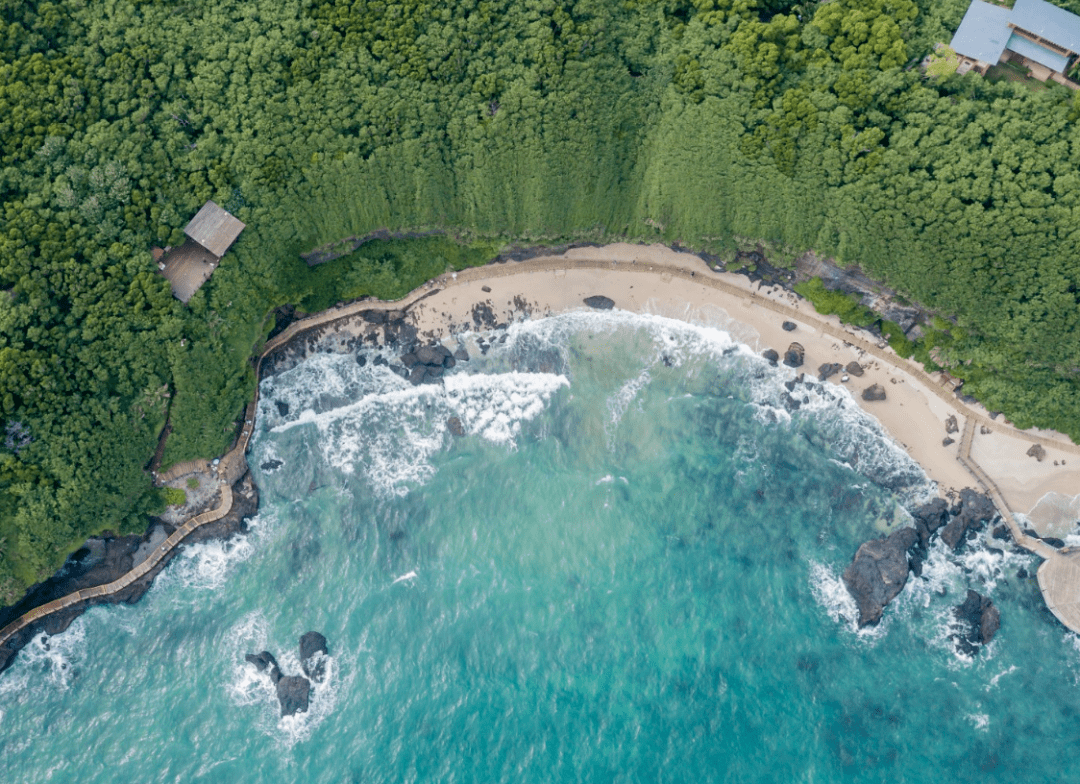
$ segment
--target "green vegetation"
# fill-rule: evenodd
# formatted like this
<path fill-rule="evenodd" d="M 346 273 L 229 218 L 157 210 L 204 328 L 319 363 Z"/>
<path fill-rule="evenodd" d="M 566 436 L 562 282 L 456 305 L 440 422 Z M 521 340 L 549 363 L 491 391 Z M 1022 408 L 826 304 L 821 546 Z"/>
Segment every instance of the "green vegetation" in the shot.
<path fill-rule="evenodd" d="M 0 428 L 0 600 L 7 601 L 48 573 L 89 533 L 138 530 L 161 501 L 144 472 L 167 414 L 173 427 L 164 463 L 222 453 L 255 383 L 248 357 L 273 326 L 267 314 L 286 302 L 311 310 L 362 293 L 397 296 L 437 271 L 479 262 L 505 242 L 629 239 L 680 242 L 732 259 L 747 237 L 790 258 L 804 248 L 861 266 L 911 299 L 956 319 L 929 345 L 974 394 L 1021 426 L 1040 424 L 1080 437 L 1080 149 L 1074 139 L 1080 96 L 1054 84 L 1036 93 L 1017 83 L 946 74 L 928 81 L 913 65 L 957 27 L 968 0 L 836 0 L 823 4 L 773 0 L 467 0 L 460 2 L 349 0 L 0 0 Z M 249 226 L 189 308 L 175 301 L 150 259 L 150 246 L 179 243 L 186 220 L 211 197 Z M 445 231 L 444 237 L 369 243 L 350 255 L 309 271 L 300 253 L 380 229 L 401 232 Z"/>
<path fill-rule="evenodd" d="M 188 499 L 183 489 L 170 487 L 164 487 L 160 489 L 163 501 L 166 506 L 173 506 L 178 507 L 184 505 Z"/>
<path fill-rule="evenodd" d="M 196 477 L 191 477 L 187 480 L 186 485 L 189 490 L 194 490 L 198 489 L 199 485 L 199 481 Z"/>
<path fill-rule="evenodd" d="M 821 279 L 815 277 L 805 282 L 794 286 L 795 291 L 810 301 L 819 313 L 837 315 L 845 322 L 864 327 L 868 327 L 877 323 L 880 319 L 872 310 L 861 305 L 858 298 L 841 292 L 827 289 Z"/>

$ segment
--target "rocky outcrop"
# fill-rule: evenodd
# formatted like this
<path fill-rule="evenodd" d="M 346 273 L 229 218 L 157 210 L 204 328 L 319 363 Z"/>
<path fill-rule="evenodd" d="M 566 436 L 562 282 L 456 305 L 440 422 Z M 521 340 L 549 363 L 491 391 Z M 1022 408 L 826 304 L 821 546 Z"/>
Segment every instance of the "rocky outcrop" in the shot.
<path fill-rule="evenodd" d="M 299 643 L 301 667 L 308 678 L 317 683 L 321 683 L 325 675 L 325 662 L 328 654 L 327 641 L 321 633 L 313 631 L 309 631 L 302 636 Z"/>
<path fill-rule="evenodd" d="M 1033 444 L 1026 452 L 1027 456 L 1034 457 L 1037 461 L 1042 462 L 1046 456 L 1046 450 L 1039 444 Z"/>
<path fill-rule="evenodd" d="M 957 417 L 952 414 L 948 416 L 945 423 L 946 433 L 949 434 L 953 434 L 959 432 L 959 427 Z"/>
<path fill-rule="evenodd" d="M 460 418 L 456 416 L 452 416 L 447 419 L 446 425 L 451 434 L 456 437 L 462 437 L 466 435 L 466 432 L 463 424 Z"/>
<path fill-rule="evenodd" d="M 882 401 L 886 399 L 886 390 L 879 384 L 874 384 L 862 391 L 862 399 L 868 401 Z"/>
<path fill-rule="evenodd" d="M 903 528 L 886 537 L 869 541 L 860 546 L 852 562 L 843 574 L 842 578 L 848 590 L 855 599 L 859 614 L 858 625 L 862 627 L 878 623 L 884 607 L 897 596 L 906 583 L 909 570 L 908 549 L 918 541 L 918 535 L 915 528 Z"/>
<path fill-rule="evenodd" d="M 838 373 L 843 369 L 843 365 L 839 363 L 825 363 L 819 366 L 818 375 L 819 380 L 823 381 Z"/>
<path fill-rule="evenodd" d="M 790 367 L 799 367 L 804 363 L 805 351 L 804 346 L 794 341 L 790 345 L 784 355 L 784 364 Z"/>
<path fill-rule="evenodd" d="M 276 683 L 276 691 L 280 706 L 282 716 L 289 716 L 308 711 L 311 686 L 310 680 L 302 676 L 281 676 Z"/>
<path fill-rule="evenodd" d="M 309 631 L 300 638 L 299 645 L 301 666 L 305 675 L 283 675 L 275 658 L 270 652 L 266 651 L 256 654 L 246 654 L 245 660 L 255 666 L 260 673 L 267 673 L 275 688 L 282 716 L 294 715 L 308 711 L 312 683 L 321 683 L 325 677 L 328 652 L 327 641 L 321 633 Z"/>
<path fill-rule="evenodd" d="M 452 352 L 444 346 L 438 344 L 431 346 L 423 346 L 415 349 L 401 356 L 400 360 L 406 371 L 406 378 L 414 385 L 434 382 L 441 378 L 445 370 L 455 367 L 457 360 Z M 466 360 L 469 355 L 465 354 Z"/>
<path fill-rule="evenodd" d="M 845 367 L 845 371 L 852 376 L 861 377 L 864 373 L 863 367 L 857 361 L 852 361 Z"/>
<path fill-rule="evenodd" d="M 779 356 L 778 352 L 770 348 L 762 352 L 762 356 L 767 360 L 773 365 L 777 364 L 779 360 Z"/>
<path fill-rule="evenodd" d="M 982 596 L 969 588 L 965 601 L 953 610 L 955 616 L 963 628 L 953 638 L 957 651 L 972 657 L 978 653 L 980 645 L 988 645 L 1000 627 L 1000 613 L 989 598 Z"/>
<path fill-rule="evenodd" d="M 965 539 L 969 531 L 977 531 L 996 516 L 997 511 L 992 502 L 988 497 L 967 487 L 961 492 L 958 506 L 953 511 L 952 518 L 942 529 L 940 535 L 942 539 L 948 547 L 955 550 Z"/>
<path fill-rule="evenodd" d="M 913 514 L 915 528 L 922 546 L 928 546 L 931 536 L 945 525 L 948 519 L 948 506 L 945 500 L 941 498 L 936 498 L 917 509 Z"/>
<path fill-rule="evenodd" d="M 615 304 L 613 300 L 605 296 L 599 295 L 587 297 L 584 300 L 585 304 L 591 308 L 602 310 L 609 310 L 613 308 Z"/>

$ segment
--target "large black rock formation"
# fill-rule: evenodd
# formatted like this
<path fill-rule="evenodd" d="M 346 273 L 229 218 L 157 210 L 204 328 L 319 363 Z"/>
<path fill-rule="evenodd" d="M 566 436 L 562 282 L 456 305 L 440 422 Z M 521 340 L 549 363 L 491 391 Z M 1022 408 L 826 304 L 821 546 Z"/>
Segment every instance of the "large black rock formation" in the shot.
<path fill-rule="evenodd" d="M 984 597 L 969 588 L 965 601 L 954 609 L 954 616 L 968 628 L 953 637 L 957 650 L 967 655 L 972 656 L 978 653 L 979 645 L 988 644 L 993 638 L 1000 626 L 1000 613 L 988 597 Z"/>
<path fill-rule="evenodd" d="M 260 673 L 266 672 L 275 688 L 283 717 L 308 711 L 312 682 L 321 683 L 325 676 L 326 662 L 328 654 L 327 642 L 324 636 L 317 632 L 312 631 L 304 634 L 300 640 L 300 656 L 301 666 L 306 676 L 296 675 L 289 676 L 283 675 L 275 658 L 270 652 L 266 651 L 256 654 L 247 654 L 244 659 L 255 666 Z"/>
<path fill-rule="evenodd" d="M 907 581 L 909 566 L 907 550 L 918 541 L 918 534 L 914 528 L 903 528 L 885 537 L 869 541 L 860 546 L 852 562 L 843 574 L 843 581 L 857 603 L 859 614 L 858 625 L 862 627 L 875 624 L 880 620 L 884 606 L 897 596 Z"/>

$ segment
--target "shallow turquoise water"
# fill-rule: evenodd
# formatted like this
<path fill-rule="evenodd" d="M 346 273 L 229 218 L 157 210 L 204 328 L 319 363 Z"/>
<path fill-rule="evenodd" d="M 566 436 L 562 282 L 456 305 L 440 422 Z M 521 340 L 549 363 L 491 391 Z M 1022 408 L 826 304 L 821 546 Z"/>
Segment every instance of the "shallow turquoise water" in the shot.
<path fill-rule="evenodd" d="M 441 386 L 412 388 L 382 367 L 327 353 L 265 383 L 253 456 L 263 507 L 250 537 L 189 548 L 136 607 L 94 608 L 62 636 L 38 639 L 0 679 L 0 765 L 4 781 L 420 781 L 808 781 L 1061 781 L 1077 768 L 1068 750 L 1077 733 L 1079 643 L 1043 610 L 1034 581 L 1015 576 L 1032 558 L 972 547 L 957 557 L 933 550 L 925 580 L 913 580 L 878 629 L 859 634 L 838 576 L 860 542 L 904 518 L 903 509 L 930 491 L 919 471 L 840 390 L 795 388 L 801 409 L 789 414 L 781 400 L 792 371 L 770 368 L 719 330 L 615 312 L 573 315 L 513 326 L 487 355 L 458 366 Z M 309 715 L 281 720 L 268 682 L 243 663 L 243 654 L 268 648 L 294 673 L 297 637 L 309 628 L 323 631 L 331 646 L 330 678 L 315 689 Z M 950 613 L 969 587 L 989 591 L 1004 616 L 999 636 L 974 662 L 956 656 L 948 639 Z M 459 416 L 468 435 L 456 439 L 446 430 L 449 416 Z"/>

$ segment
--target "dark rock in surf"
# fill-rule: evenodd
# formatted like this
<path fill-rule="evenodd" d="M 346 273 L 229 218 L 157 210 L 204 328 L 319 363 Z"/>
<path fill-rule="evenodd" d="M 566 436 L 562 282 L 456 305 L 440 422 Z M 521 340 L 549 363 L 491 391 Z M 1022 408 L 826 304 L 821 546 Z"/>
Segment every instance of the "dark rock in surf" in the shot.
<path fill-rule="evenodd" d="M 784 356 L 784 364 L 790 367 L 799 367 L 804 363 L 805 350 L 803 346 L 796 342 L 790 344 Z"/>
<path fill-rule="evenodd" d="M 410 352 L 401 356 L 400 360 L 406 368 L 413 368 L 419 361 L 419 360 L 415 352 Z"/>
<path fill-rule="evenodd" d="M 288 716 L 308 711 L 311 685 L 309 680 L 302 676 L 283 676 L 276 682 L 276 690 L 282 716 Z"/>
<path fill-rule="evenodd" d="M 358 354 L 356 358 L 357 364 L 360 367 L 365 367 L 367 363 L 367 357 L 362 354 Z"/>
<path fill-rule="evenodd" d="M 308 678 L 317 683 L 321 683 L 325 675 L 325 659 L 328 655 L 327 641 L 321 633 L 310 630 L 301 637 L 299 643 L 301 667 Z"/>
<path fill-rule="evenodd" d="M 779 360 L 779 356 L 778 352 L 770 348 L 762 352 L 762 356 L 767 360 L 773 365 L 777 364 Z"/>
<path fill-rule="evenodd" d="M 957 650 L 966 655 L 972 656 L 978 654 L 979 646 L 989 644 L 1000 627 L 1000 613 L 988 597 L 984 597 L 969 588 L 965 601 L 953 610 L 955 616 L 962 624 L 966 624 L 967 629 L 953 637 Z"/>
<path fill-rule="evenodd" d="M 613 300 L 605 296 L 599 295 L 587 297 L 584 300 L 586 305 L 592 308 L 602 310 L 609 310 L 613 308 L 615 304 Z"/>
<path fill-rule="evenodd" d="M 463 362 L 469 361 L 470 357 L 467 351 L 464 347 L 459 347 L 453 354 L 453 356 L 456 361 Z"/>
<path fill-rule="evenodd" d="M 794 331 L 797 327 L 796 323 L 789 321 L 784 321 L 782 324 L 782 329 L 789 332 Z"/>
<path fill-rule="evenodd" d="M 463 437 L 467 434 L 460 418 L 456 416 L 452 416 L 447 419 L 447 427 L 451 434 L 456 437 Z"/>
<path fill-rule="evenodd" d="M 915 529 L 918 534 L 920 543 L 924 547 L 928 545 L 931 535 L 935 533 L 946 524 L 948 517 L 948 506 L 944 499 L 936 498 L 916 509 L 912 516 L 915 524 Z"/>
<path fill-rule="evenodd" d="M 886 393 L 884 388 L 879 384 L 874 384 L 862 391 L 862 399 L 868 401 L 881 401 L 886 399 Z"/>
<path fill-rule="evenodd" d="M 855 598 L 859 613 L 858 625 L 862 627 L 879 623 L 883 608 L 898 595 L 906 583 L 909 571 L 908 550 L 919 539 L 915 529 L 909 527 L 897 530 L 889 536 L 869 541 L 860 546 L 852 562 L 843 574 L 842 578 L 850 594 Z"/>
<path fill-rule="evenodd" d="M 857 361 L 850 361 L 844 370 L 850 375 L 860 377 L 864 374 L 864 369 Z"/>
<path fill-rule="evenodd" d="M 838 373 L 843 369 L 843 365 L 839 363 L 825 363 L 819 366 L 818 377 L 819 381 L 823 381 Z"/>
<path fill-rule="evenodd" d="M 998 525 L 992 529 L 992 535 L 996 538 L 1002 540 L 1008 540 L 1012 537 L 1006 525 Z"/>
<path fill-rule="evenodd" d="M 283 461 L 275 459 L 271 459 L 264 462 L 260 465 L 260 469 L 265 472 L 268 471 L 273 471 L 280 467 L 284 464 Z"/>
<path fill-rule="evenodd" d="M 431 366 L 441 365 L 443 360 L 443 356 L 441 352 L 437 351 L 435 347 L 424 346 L 419 348 L 415 352 L 418 363 Z"/>
<path fill-rule="evenodd" d="M 280 416 L 288 416 L 290 409 L 289 403 L 282 401 L 274 401 Z"/>
<path fill-rule="evenodd" d="M 408 380 L 411 384 L 416 385 L 423 383 L 426 378 L 429 368 L 422 365 L 416 365 L 409 374 Z"/>

